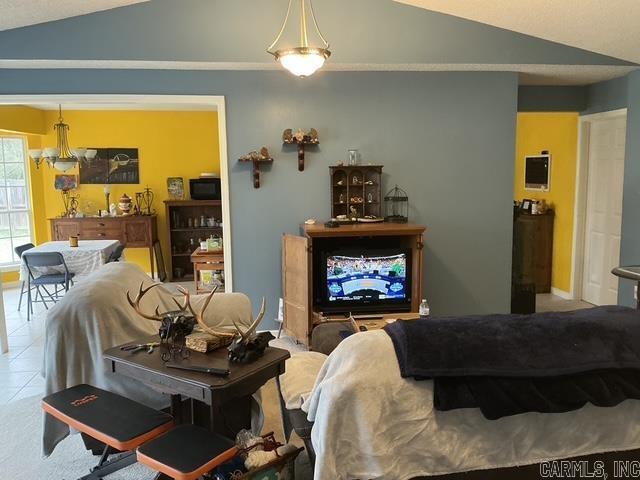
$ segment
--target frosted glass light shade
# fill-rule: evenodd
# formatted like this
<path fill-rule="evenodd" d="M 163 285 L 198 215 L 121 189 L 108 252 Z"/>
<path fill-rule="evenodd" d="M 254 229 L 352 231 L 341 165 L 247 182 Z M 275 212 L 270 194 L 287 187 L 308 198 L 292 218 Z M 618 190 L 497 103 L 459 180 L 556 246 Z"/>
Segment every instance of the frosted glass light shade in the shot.
<path fill-rule="evenodd" d="M 43 153 L 44 157 L 50 158 L 59 157 L 60 153 L 60 149 L 51 147 L 49 148 L 44 148 Z"/>
<path fill-rule="evenodd" d="M 282 66 L 293 74 L 299 77 L 307 77 L 311 75 L 324 65 L 325 61 L 330 55 L 329 50 L 319 48 L 299 47 L 286 50 L 280 50 L 276 52 L 276 59 L 280 62 Z"/>
<path fill-rule="evenodd" d="M 32 159 L 37 160 L 41 158 L 42 156 L 42 150 L 40 149 L 30 149 L 28 153 L 29 153 L 29 155 Z"/>
<path fill-rule="evenodd" d="M 73 168 L 77 165 L 77 161 L 56 161 L 53 165 L 54 168 L 60 171 L 65 172 Z"/>
<path fill-rule="evenodd" d="M 91 160 L 96 157 L 97 153 L 97 150 L 95 149 L 87 149 L 85 153 L 85 157 L 87 160 Z"/>
<path fill-rule="evenodd" d="M 86 149 L 82 148 L 77 148 L 75 149 L 71 149 L 71 152 L 74 157 L 79 158 L 84 158 L 86 153 Z"/>

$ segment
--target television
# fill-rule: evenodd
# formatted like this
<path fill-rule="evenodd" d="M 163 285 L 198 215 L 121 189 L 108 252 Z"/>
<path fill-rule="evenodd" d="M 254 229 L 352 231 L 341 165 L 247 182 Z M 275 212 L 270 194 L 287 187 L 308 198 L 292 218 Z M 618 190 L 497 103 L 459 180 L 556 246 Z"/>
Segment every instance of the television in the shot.
<path fill-rule="evenodd" d="M 317 294 L 316 303 L 322 311 L 329 312 L 356 313 L 375 312 L 410 311 L 411 305 L 411 250 L 398 248 L 388 249 L 378 249 L 360 248 L 362 249 L 339 250 L 323 252 L 320 268 L 323 275 Z"/>
<path fill-rule="evenodd" d="M 540 191 L 549 191 L 550 184 L 551 156 L 548 154 L 542 154 L 538 155 L 525 157 L 525 173 L 524 177 L 525 185 L 525 190 Z"/>

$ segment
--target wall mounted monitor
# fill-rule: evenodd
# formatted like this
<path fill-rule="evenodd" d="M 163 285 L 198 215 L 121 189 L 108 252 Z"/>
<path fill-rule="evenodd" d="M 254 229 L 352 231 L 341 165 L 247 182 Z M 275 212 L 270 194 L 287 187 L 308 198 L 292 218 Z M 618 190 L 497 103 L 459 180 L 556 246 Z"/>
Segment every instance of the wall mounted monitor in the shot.
<path fill-rule="evenodd" d="M 525 190 L 538 191 L 549 191 L 550 187 L 551 165 L 551 155 L 547 154 L 539 154 L 541 155 L 527 156 L 525 158 L 525 173 L 524 178 L 525 186 Z"/>

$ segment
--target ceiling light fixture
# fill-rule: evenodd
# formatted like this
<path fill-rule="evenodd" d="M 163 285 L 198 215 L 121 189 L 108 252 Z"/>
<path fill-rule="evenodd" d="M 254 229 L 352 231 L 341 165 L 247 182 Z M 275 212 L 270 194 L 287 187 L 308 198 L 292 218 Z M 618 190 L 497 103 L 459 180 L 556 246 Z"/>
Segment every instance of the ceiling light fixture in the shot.
<path fill-rule="evenodd" d="M 97 151 L 93 149 L 78 148 L 70 149 L 68 138 L 69 125 L 64 122 L 62 115 L 61 105 L 59 105 L 59 117 L 58 122 L 53 126 L 57 136 L 57 147 L 49 147 L 42 149 L 29 149 L 29 155 L 35 163 L 38 169 L 43 159 L 46 160 L 49 166 L 64 172 L 73 168 L 82 160 L 89 161 L 96 157 Z"/>
<path fill-rule="evenodd" d="M 329 44 L 325 39 L 320 30 L 313 9 L 312 0 L 300 0 L 300 46 L 289 48 L 284 48 L 273 51 L 273 49 L 280 40 L 287 24 L 291 11 L 293 0 L 289 0 L 287 12 L 283 23 L 279 33 L 271 45 L 267 48 L 267 52 L 274 56 L 276 60 L 286 69 L 296 76 L 303 78 L 311 75 L 321 68 L 331 54 L 329 50 Z M 308 40 L 306 6 L 306 2 L 308 2 L 312 20 L 317 34 L 324 45 L 320 47 L 310 47 Z"/>

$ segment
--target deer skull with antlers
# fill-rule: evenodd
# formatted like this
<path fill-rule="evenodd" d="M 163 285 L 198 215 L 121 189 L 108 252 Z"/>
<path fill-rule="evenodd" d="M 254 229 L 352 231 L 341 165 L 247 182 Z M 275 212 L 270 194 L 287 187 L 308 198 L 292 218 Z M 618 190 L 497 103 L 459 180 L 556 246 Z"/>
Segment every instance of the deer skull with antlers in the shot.
<path fill-rule="evenodd" d="M 182 287 L 178 288 L 184 298 L 182 305 L 176 298 L 172 298 L 179 310 L 167 311 L 161 314 L 158 306 L 152 314 L 142 311 L 140 302 L 145 294 L 162 283 L 155 283 L 145 288 L 141 282 L 138 293 L 133 300 L 127 290 L 127 299 L 129 303 L 140 316 L 147 319 L 160 322 L 159 335 L 162 342 L 170 343 L 169 352 L 162 353 L 163 359 L 168 360 L 175 353 L 179 352 L 188 357 L 188 350 L 184 347 L 185 337 L 192 332 L 196 324 L 205 332 L 223 339 L 228 343 L 235 337 L 236 333 L 214 329 L 208 326 L 203 319 L 204 313 L 216 291 L 215 288 L 206 298 L 200 311 L 196 313 L 191 304 L 189 292 Z"/>
<path fill-rule="evenodd" d="M 141 299 L 147 292 L 162 283 L 155 283 L 145 288 L 141 284 L 137 295 L 133 300 L 127 291 L 127 300 L 137 313 L 144 318 L 155 321 L 161 322 L 160 333 L 161 339 L 166 341 L 171 340 L 172 346 L 179 342 L 184 343 L 184 337 L 192 332 L 196 324 L 205 332 L 220 338 L 224 340 L 224 344 L 229 344 L 229 359 L 234 362 L 250 362 L 262 355 L 270 339 L 275 338 L 268 332 L 256 335 L 255 332 L 265 314 L 266 304 L 263 297 L 260 313 L 245 332 L 232 319 L 236 332 L 231 332 L 212 328 L 204 322 L 204 314 L 217 290 L 217 287 L 207 296 L 199 312 L 195 311 L 191 304 L 189 292 L 182 287 L 178 288 L 184 299 L 182 305 L 176 298 L 172 298 L 179 310 L 160 312 L 157 306 L 153 314 L 145 313 L 140 306 Z"/>
<path fill-rule="evenodd" d="M 266 303 L 263 297 L 260 310 L 256 318 L 244 333 L 234 320 L 232 320 L 235 327 L 239 335 L 232 342 L 228 348 L 229 354 L 229 358 L 232 362 L 247 363 L 254 361 L 262 355 L 270 340 L 274 338 L 270 332 L 263 332 L 256 335 L 255 332 L 257 328 L 264 316 L 266 308 Z"/>

